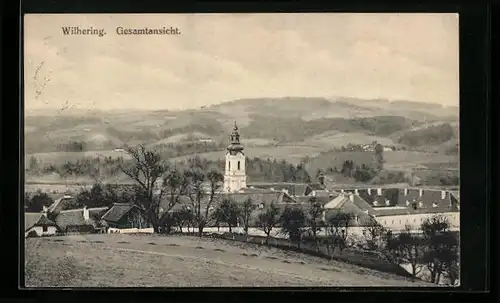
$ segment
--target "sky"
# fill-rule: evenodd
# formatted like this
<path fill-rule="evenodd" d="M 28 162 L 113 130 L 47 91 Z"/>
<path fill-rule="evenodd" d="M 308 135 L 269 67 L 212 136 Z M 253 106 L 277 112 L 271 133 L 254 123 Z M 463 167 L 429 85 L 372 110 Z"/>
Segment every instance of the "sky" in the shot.
<path fill-rule="evenodd" d="M 192 108 L 245 98 L 299 96 L 308 97 L 331 97 L 336 96 L 372 99 L 408 100 L 441 104 L 447 106 L 459 106 L 458 14 L 354 14 L 322 13 L 318 14 L 174 14 L 136 15 L 100 14 L 28 15 L 24 16 L 24 65 L 25 109 L 55 108 L 65 106 L 87 109 L 168 109 L 172 110 Z M 116 28 L 171 27 L 178 27 L 181 35 L 133 36 L 116 35 Z M 62 35 L 64 26 L 78 26 L 82 29 L 92 27 L 105 29 L 106 36 Z"/>

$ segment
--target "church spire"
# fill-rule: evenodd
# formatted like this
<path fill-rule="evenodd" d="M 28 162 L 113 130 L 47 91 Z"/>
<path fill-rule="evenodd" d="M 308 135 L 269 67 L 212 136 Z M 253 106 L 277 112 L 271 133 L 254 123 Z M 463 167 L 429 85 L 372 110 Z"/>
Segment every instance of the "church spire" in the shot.
<path fill-rule="evenodd" d="M 233 131 L 230 138 L 231 144 L 240 144 L 240 136 L 237 124 L 236 125 L 236 121 L 234 121 L 234 126 Z"/>
<path fill-rule="evenodd" d="M 240 135 L 238 127 L 236 122 L 235 120 L 233 130 L 230 136 L 230 144 L 228 147 L 228 151 L 232 154 L 238 153 L 239 152 L 243 152 L 243 147 L 240 142 Z"/>

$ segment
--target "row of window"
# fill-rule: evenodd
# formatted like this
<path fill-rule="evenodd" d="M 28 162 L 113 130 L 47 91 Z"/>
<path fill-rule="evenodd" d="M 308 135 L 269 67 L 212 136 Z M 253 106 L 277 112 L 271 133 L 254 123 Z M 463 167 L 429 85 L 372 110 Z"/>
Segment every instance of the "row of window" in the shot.
<path fill-rule="evenodd" d="M 410 223 L 408 219 L 406 219 L 405 221 L 405 225 L 406 224 Z M 416 223 L 417 221 L 416 217 L 414 220 L 413 218 L 413 223 Z M 397 220 L 393 220 L 392 219 L 391 224 L 395 224 L 395 221 Z M 386 225 L 387 224 L 387 220 L 385 220 L 382 222 Z M 423 222 L 424 218 L 422 218 L 424 217 L 420 218 L 420 222 Z M 399 220 L 399 224 L 402 224 L 402 220 Z"/>

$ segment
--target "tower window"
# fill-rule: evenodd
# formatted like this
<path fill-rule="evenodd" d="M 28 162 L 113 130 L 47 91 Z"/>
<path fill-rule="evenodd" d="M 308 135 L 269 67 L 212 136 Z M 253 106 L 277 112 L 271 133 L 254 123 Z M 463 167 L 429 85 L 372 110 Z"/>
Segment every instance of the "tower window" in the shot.
<path fill-rule="evenodd" d="M 237 164 L 237 169 L 240 170 L 240 161 L 238 161 Z"/>
<path fill-rule="evenodd" d="M 228 167 L 230 171 L 231 169 L 231 161 L 228 161 Z"/>

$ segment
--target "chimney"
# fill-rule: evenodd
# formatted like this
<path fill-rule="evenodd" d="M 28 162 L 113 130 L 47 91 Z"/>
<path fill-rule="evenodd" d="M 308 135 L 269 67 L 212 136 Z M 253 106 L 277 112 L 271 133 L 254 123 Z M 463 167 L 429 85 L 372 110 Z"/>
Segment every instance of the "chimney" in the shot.
<path fill-rule="evenodd" d="M 446 197 L 446 192 L 445 191 L 441 191 L 441 199 L 443 199 L 443 201 Z"/>
<path fill-rule="evenodd" d="M 355 189 L 354 192 L 357 196 L 359 193 L 358 189 Z"/>
<path fill-rule="evenodd" d="M 349 195 L 349 200 L 352 202 L 354 202 L 354 195 L 352 194 Z"/>
<path fill-rule="evenodd" d="M 368 195 L 371 195 L 371 188 L 368 188 Z"/>
<path fill-rule="evenodd" d="M 89 212 L 86 206 L 84 206 L 83 209 L 83 214 L 84 220 L 89 220 Z"/>
<path fill-rule="evenodd" d="M 43 208 L 42 212 L 43 216 L 45 216 L 46 218 L 48 210 L 47 206 L 44 205 Z"/>

